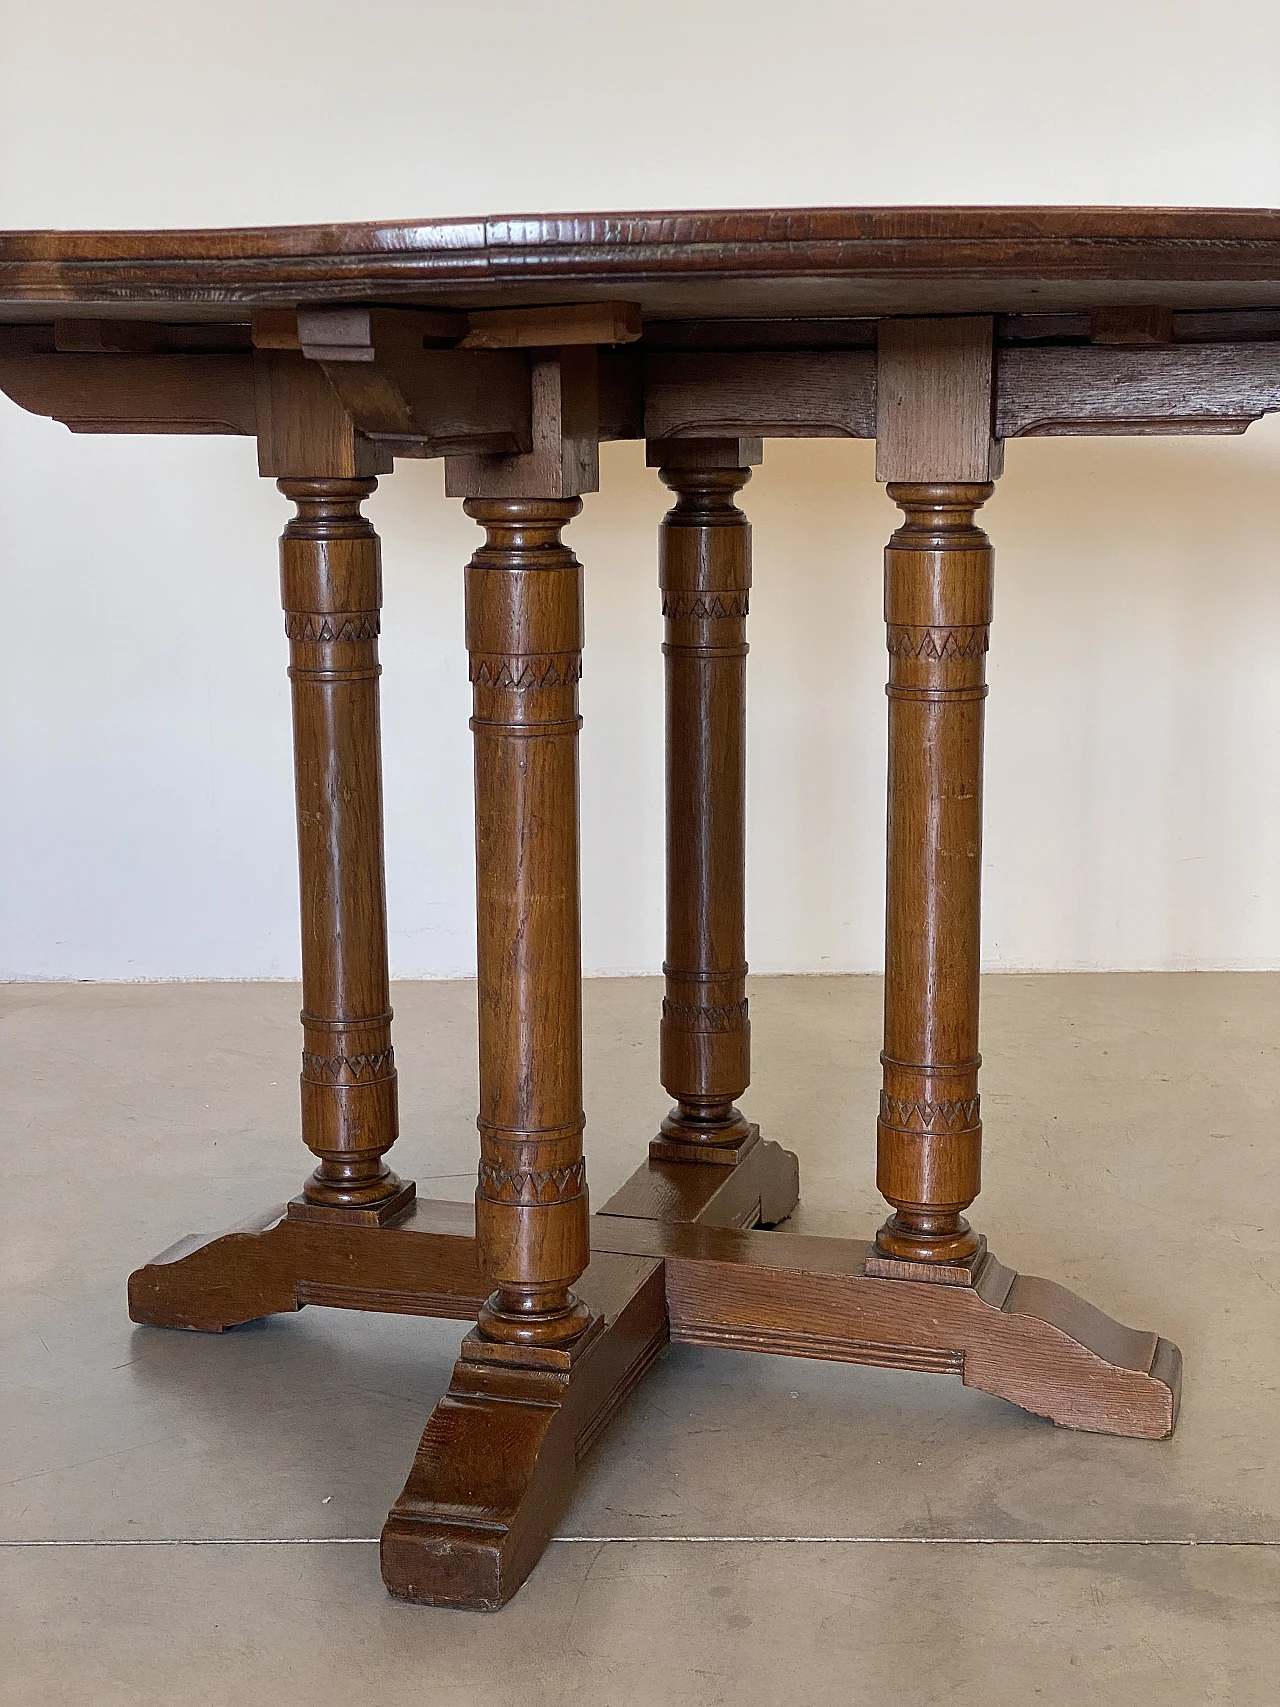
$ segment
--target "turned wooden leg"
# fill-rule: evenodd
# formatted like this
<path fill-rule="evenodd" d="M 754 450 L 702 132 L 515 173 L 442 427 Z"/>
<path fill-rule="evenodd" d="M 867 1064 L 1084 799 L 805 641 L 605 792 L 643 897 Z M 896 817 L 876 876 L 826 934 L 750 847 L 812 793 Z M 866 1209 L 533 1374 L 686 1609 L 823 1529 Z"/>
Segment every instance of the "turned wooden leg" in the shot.
<path fill-rule="evenodd" d="M 480 1265 L 496 1288 L 464 1342 L 449 1391 L 436 1408 L 380 1539 L 383 1580 L 396 1596 L 437 1605 L 493 1608 L 514 1594 L 545 1546 L 572 1491 L 575 1464 L 667 1339 L 662 1262 L 607 1254 L 591 1260 L 583 1156 L 578 865 L 577 696 L 582 640 L 582 570 L 559 534 L 581 507 L 579 499 L 472 499 L 465 508 L 487 531 L 467 573 L 467 634 L 474 699 L 476 785 L 481 1158 L 474 1220 Z"/>
<path fill-rule="evenodd" d="M 895 1209 L 876 1239 L 879 1251 L 892 1258 L 929 1263 L 962 1261 L 978 1252 L 980 1242 L 961 1213 L 979 1193 L 981 1130 L 978 1087 L 979 934 L 985 662 L 992 605 L 992 550 L 973 515 L 994 489 L 991 484 L 889 484 L 888 493 L 906 515 L 885 553 L 885 605 L 889 658 L 888 856 L 883 1084 L 878 1129 L 878 1187 Z"/>
<path fill-rule="evenodd" d="M 497 1288 L 479 1316 L 482 1338 L 508 1346 L 560 1346 L 582 1333 L 590 1313 L 570 1289 L 588 1262 L 588 1202 L 583 1155 L 577 757 L 582 636 L 582 569 L 559 535 L 582 505 L 575 499 L 471 499 L 465 507 L 488 535 L 467 568 L 466 599 L 475 750 L 481 1155 L 475 1222 L 482 1262 Z"/>
<path fill-rule="evenodd" d="M 299 512 L 285 527 L 280 550 L 282 597 L 290 646 L 301 905 L 304 1043 L 301 1082 L 302 1131 L 319 1164 L 288 1212 L 295 1218 L 383 1221 L 407 1207 L 414 1187 L 397 1179 L 382 1160 L 397 1135 L 396 1077 L 391 1042 L 384 885 L 377 656 L 381 591 L 379 541 L 359 506 L 377 485 L 373 479 L 282 479 L 277 483 Z"/>
<path fill-rule="evenodd" d="M 650 451 L 663 459 L 659 477 L 677 496 L 660 529 L 659 577 L 665 626 L 666 730 L 666 988 L 661 1021 L 661 1080 L 674 1102 L 650 1154 L 666 1160 L 737 1160 L 755 1132 L 735 1105 L 750 1079 L 750 1032 L 745 981 L 745 755 L 746 623 L 751 575 L 750 526 L 734 499 L 751 474 L 736 458 L 716 467 L 714 454 L 698 456 L 699 446 L 678 442 L 667 450 L 655 444 Z"/>

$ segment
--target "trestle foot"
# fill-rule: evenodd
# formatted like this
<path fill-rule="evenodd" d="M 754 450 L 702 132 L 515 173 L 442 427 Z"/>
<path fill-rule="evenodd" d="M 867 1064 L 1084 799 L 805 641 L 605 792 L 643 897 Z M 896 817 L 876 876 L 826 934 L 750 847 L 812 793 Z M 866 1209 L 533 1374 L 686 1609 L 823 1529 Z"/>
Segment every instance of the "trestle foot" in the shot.
<path fill-rule="evenodd" d="M 592 1259 L 577 1288 L 602 1324 L 580 1351 L 561 1353 L 561 1367 L 528 1367 L 494 1360 L 491 1347 L 478 1348 L 476 1334 L 466 1336 L 450 1387 L 428 1422 L 405 1488 L 389 1514 L 381 1539 L 382 1576 L 391 1594 L 416 1603 L 490 1611 L 509 1601 L 541 1556 L 571 1496 L 576 1465 L 668 1340 L 661 1261 L 605 1254 Z"/>

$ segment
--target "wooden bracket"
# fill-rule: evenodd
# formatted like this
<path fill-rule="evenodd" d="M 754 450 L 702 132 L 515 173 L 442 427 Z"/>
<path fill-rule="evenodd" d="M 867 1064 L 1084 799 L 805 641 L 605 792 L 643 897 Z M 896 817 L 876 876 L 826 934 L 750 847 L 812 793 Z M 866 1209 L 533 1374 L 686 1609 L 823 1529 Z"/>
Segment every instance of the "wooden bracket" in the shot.
<path fill-rule="evenodd" d="M 275 309 L 255 316 L 254 339 L 260 349 L 295 349 L 324 373 L 358 431 L 396 455 L 422 458 L 463 453 L 512 453 L 532 450 L 529 359 L 517 351 L 466 350 L 455 346 L 466 330 L 466 316 L 428 311 L 356 307 L 297 310 L 291 334 L 286 315 Z"/>

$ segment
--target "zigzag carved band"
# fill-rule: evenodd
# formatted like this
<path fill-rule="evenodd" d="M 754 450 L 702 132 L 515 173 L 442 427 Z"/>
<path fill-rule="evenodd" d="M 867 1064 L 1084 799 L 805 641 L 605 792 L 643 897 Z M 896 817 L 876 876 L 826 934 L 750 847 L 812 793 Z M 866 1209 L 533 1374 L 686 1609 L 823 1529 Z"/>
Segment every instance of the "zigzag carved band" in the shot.
<path fill-rule="evenodd" d="M 662 599 L 662 615 L 671 620 L 743 619 L 749 614 L 749 594 L 745 591 L 723 594 L 695 592 L 664 592 Z"/>
<path fill-rule="evenodd" d="M 536 689 L 571 686 L 582 678 L 582 661 L 579 653 L 493 655 L 472 653 L 469 662 L 469 679 L 473 685 L 500 690 L 523 692 Z"/>
<path fill-rule="evenodd" d="M 887 633 L 888 652 L 892 656 L 937 661 L 978 658 L 989 650 L 989 626 L 983 625 L 948 628 L 925 627 L 910 625 L 889 625 Z"/>
<path fill-rule="evenodd" d="M 380 617 L 377 611 L 317 613 L 287 612 L 285 616 L 285 632 L 288 640 L 312 643 L 365 642 L 377 639 L 380 632 Z"/>
<path fill-rule="evenodd" d="M 392 1078 L 395 1074 L 393 1050 L 389 1047 L 380 1051 L 349 1056 L 342 1054 L 324 1056 L 304 1051 L 302 1058 L 303 1075 L 309 1082 L 327 1085 L 367 1084 Z"/>
<path fill-rule="evenodd" d="M 721 1033 L 743 1029 L 748 1022 L 749 1003 L 746 998 L 728 1004 L 705 1006 L 678 1004 L 664 998 L 662 1006 L 662 1020 L 686 1031 Z"/>
<path fill-rule="evenodd" d="M 942 1101 L 923 1100 L 911 1101 L 896 1098 L 882 1091 L 880 1097 L 880 1117 L 886 1124 L 910 1131 L 934 1132 L 939 1131 L 955 1132 L 974 1129 L 979 1125 L 980 1097 L 976 1094 L 970 1098 Z"/>
<path fill-rule="evenodd" d="M 571 1201 L 582 1195 L 586 1183 L 585 1158 L 563 1168 L 531 1171 L 514 1171 L 501 1169 L 481 1160 L 478 1176 L 479 1195 L 489 1201 L 501 1204 L 515 1204 L 528 1206 L 557 1204 Z"/>

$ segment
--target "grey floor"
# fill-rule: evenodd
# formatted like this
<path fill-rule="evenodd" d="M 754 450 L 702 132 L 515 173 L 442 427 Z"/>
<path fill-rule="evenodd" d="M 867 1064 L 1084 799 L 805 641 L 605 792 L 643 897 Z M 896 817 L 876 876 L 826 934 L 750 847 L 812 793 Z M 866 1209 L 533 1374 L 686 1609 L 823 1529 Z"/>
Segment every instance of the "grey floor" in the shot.
<path fill-rule="evenodd" d="M 0 1701 L 24 1707 L 272 1703 L 520 1707 L 849 1707 L 967 1702 L 1117 1707 L 1280 1702 L 1280 974 L 1110 975 L 992 978 L 985 987 L 986 1187 L 975 1216 L 1005 1263 L 1062 1280 L 1114 1315 L 1177 1340 L 1187 1361 L 1182 1421 L 1171 1443 L 1134 1442 L 1062 1432 L 948 1378 L 672 1347 L 587 1460 L 561 1535 L 511 1607 L 497 1616 L 439 1612 L 393 1604 L 381 1590 L 374 1540 L 458 1347 L 458 1325 L 315 1309 L 216 1338 L 131 1327 L 124 1308 L 127 1271 L 186 1232 L 227 1226 L 296 1189 L 296 989 L 286 985 L 2 986 L 4 1106 L 3 1483 L 0 1487 Z M 879 983 L 873 979 L 765 979 L 753 987 L 754 1119 L 802 1156 L 801 1231 L 868 1235 L 881 1212 L 872 1187 Z M 404 1131 L 396 1164 L 436 1195 L 469 1196 L 474 1146 L 473 990 L 463 984 L 413 985 L 395 992 Z M 655 982 L 617 979 L 587 985 L 588 1153 L 597 1202 L 632 1170 L 664 1105 L 656 1079 Z"/>

